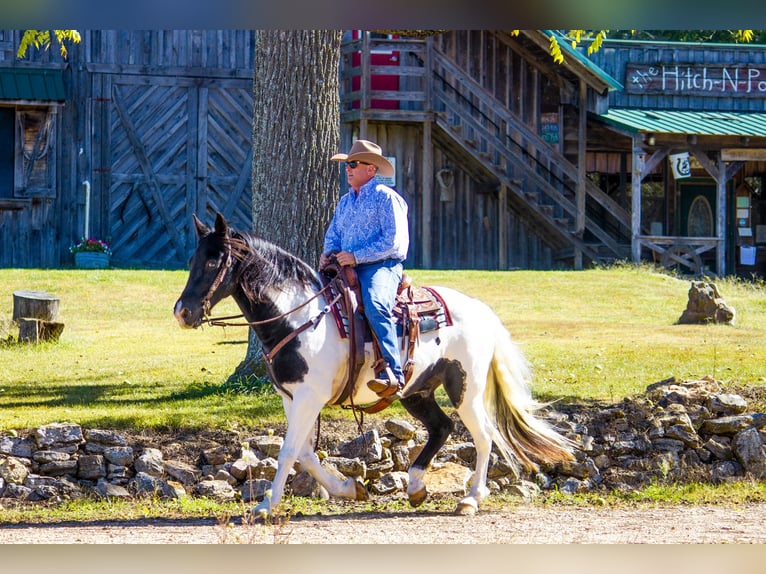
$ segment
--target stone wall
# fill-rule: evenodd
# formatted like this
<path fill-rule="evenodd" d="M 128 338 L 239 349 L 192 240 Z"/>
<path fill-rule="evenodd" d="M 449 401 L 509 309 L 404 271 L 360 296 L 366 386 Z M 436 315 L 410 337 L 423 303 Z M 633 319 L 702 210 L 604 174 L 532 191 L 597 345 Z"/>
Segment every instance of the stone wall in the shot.
<path fill-rule="evenodd" d="M 602 408 L 569 408 L 544 414 L 563 433 L 579 445 L 575 463 L 541 467 L 539 472 L 519 474 L 503 459 L 493 452 L 489 472 L 491 491 L 506 490 L 522 496 L 533 496 L 541 490 L 556 489 L 565 492 L 601 491 L 637 489 L 657 481 L 697 481 L 718 483 L 747 477 L 766 478 L 766 413 L 748 413 L 748 405 L 741 396 L 723 393 L 719 382 L 709 378 L 678 382 L 672 379 L 650 385 L 644 395 Z M 128 498 L 146 496 L 173 498 L 184 496 L 209 496 L 224 500 L 259 500 L 270 486 L 276 470 L 276 461 L 283 438 L 274 434 L 253 436 L 236 448 L 224 444 L 201 447 L 196 463 L 179 460 L 157 448 L 133 445 L 119 432 L 101 429 L 83 429 L 74 423 L 57 423 L 40 426 L 24 437 L 13 433 L 0 436 L 0 497 L 30 501 L 53 501 L 86 496 Z M 388 419 L 380 431 L 372 429 L 319 453 L 324 465 L 345 476 L 362 478 L 372 495 L 386 496 L 407 490 L 407 468 L 425 442 L 425 433 L 405 420 Z M 459 430 L 456 437 L 441 449 L 426 477 L 430 492 L 462 494 L 475 460 L 475 448 Z M 322 497 L 327 495 L 308 474 L 296 467 L 291 474 L 287 491 L 296 495 Z"/>

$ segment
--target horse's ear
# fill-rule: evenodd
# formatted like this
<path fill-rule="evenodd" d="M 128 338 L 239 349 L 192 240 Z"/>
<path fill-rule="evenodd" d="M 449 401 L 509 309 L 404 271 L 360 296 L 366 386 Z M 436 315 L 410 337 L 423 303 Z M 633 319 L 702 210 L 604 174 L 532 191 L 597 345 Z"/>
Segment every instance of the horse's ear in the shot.
<path fill-rule="evenodd" d="M 229 228 L 227 223 L 222 214 L 219 211 L 216 215 L 215 226 L 215 232 L 222 236 L 227 236 Z"/>
<path fill-rule="evenodd" d="M 211 232 L 210 228 L 199 220 L 195 214 L 193 214 L 193 219 L 198 239 L 200 239 Z"/>

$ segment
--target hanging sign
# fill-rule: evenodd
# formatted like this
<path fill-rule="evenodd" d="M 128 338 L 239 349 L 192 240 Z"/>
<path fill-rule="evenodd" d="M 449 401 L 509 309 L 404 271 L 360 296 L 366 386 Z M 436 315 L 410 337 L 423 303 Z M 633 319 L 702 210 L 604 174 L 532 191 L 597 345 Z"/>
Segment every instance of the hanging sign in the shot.
<path fill-rule="evenodd" d="M 679 179 L 687 178 L 691 176 L 691 167 L 688 152 L 681 152 L 683 153 L 671 154 L 669 155 L 669 159 L 674 178 Z"/>

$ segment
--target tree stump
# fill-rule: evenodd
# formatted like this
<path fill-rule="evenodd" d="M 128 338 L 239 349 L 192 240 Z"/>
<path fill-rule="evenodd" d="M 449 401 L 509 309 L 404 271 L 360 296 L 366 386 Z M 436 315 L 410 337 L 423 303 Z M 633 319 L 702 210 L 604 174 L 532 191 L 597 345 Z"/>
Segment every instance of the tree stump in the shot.
<path fill-rule="evenodd" d="M 46 321 L 56 321 L 59 311 L 59 298 L 42 291 L 20 290 L 13 293 L 13 311 L 12 320 L 18 322 L 23 318 L 39 319 Z"/>
<path fill-rule="evenodd" d="M 59 312 L 59 298 L 42 291 L 21 290 L 13 292 L 13 313 L 12 318 L 19 326 L 19 342 L 39 343 L 41 341 L 57 341 L 64 329 L 64 324 L 56 322 Z"/>
<path fill-rule="evenodd" d="M 21 318 L 19 321 L 19 342 L 24 342 L 37 344 L 42 341 L 57 341 L 64 329 L 64 324 L 62 323 L 30 318 Z"/>

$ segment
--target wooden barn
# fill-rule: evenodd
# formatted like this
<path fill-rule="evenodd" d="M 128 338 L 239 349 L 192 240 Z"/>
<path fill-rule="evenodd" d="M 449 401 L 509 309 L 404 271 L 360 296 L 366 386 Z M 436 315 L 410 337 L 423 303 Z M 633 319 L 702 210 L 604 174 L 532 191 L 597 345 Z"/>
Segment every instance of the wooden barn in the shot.
<path fill-rule="evenodd" d="M 761 199 L 762 150 L 766 141 L 758 122 L 765 100 L 741 87 L 719 93 L 704 87 L 671 93 L 653 75 L 657 65 L 686 62 L 693 77 L 714 78 L 750 78 L 750 90 L 760 90 L 764 48 L 745 46 L 697 46 L 610 42 L 590 59 L 562 42 L 565 63 L 555 64 L 549 53 L 551 31 L 452 31 L 422 38 L 348 30 L 343 39 L 340 68 L 342 148 L 347 149 L 357 136 L 376 140 L 395 164 L 397 172 L 390 182 L 410 203 L 411 245 L 408 268 L 538 269 L 575 268 L 617 260 L 652 260 L 686 270 L 745 273 L 759 270 L 766 217 Z M 115 266 L 182 268 L 195 241 L 189 220 L 192 213 L 220 209 L 235 225 L 249 229 L 254 32 L 230 30 L 153 31 L 86 31 L 65 62 L 55 53 L 33 54 L 29 61 L 16 61 L 19 31 L 0 31 L 0 128 L 5 134 L 0 162 L 0 267 L 56 267 L 73 265 L 69 247 L 85 234 L 110 241 Z M 688 151 L 691 177 L 673 177 L 669 158 L 681 157 Z M 740 257 L 756 253 L 756 262 L 748 268 Z M 635 79 L 650 78 L 643 88 Z"/>
<path fill-rule="evenodd" d="M 0 267 L 56 267 L 73 265 L 69 247 L 86 235 L 111 242 L 113 266 L 183 267 L 196 242 L 190 223 L 192 214 L 209 206 L 224 213 L 235 224 L 249 229 L 251 218 L 250 193 L 254 32 L 230 30 L 155 31 L 83 31 L 81 43 L 70 47 L 66 62 L 56 51 L 33 53 L 23 61 L 16 60 L 20 31 L 0 31 L 0 122 L 2 154 L 0 158 Z"/>

